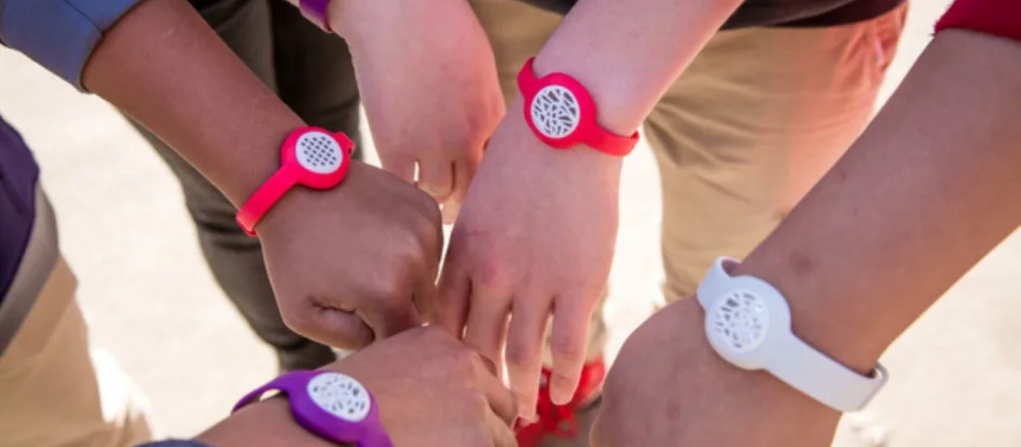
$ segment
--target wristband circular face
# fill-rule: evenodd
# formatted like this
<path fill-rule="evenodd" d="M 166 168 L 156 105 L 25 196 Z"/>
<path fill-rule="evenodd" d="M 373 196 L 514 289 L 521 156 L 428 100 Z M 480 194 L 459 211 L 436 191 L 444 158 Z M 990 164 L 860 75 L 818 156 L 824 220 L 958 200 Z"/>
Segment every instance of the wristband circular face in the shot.
<path fill-rule="evenodd" d="M 237 222 L 248 235 L 255 236 L 255 226 L 276 202 L 291 188 L 298 185 L 321 190 L 330 189 L 341 183 L 348 170 L 354 145 L 343 133 L 333 134 L 323 129 L 312 127 L 304 127 L 292 131 L 283 143 L 281 150 L 281 166 L 242 206 L 236 216 Z"/>
<path fill-rule="evenodd" d="M 371 393 L 357 380 L 344 374 L 328 371 L 294 371 L 281 376 L 243 397 L 235 406 L 232 412 L 259 400 L 264 393 L 277 389 L 288 398 L 295 421 L 305 429 L 327 440 L 340 444 L 355 444 L 361 447 L 392 447 L 390 439 L 379 420 L 377 407 Z"/>
<path fill-rule="evenodd" d="M 304 17 L 316 25 L 324 31 L 328 33 L 332 32 L 327 19 L 327 11 L 331 0 L 299 0 L 299 7 Z"/>
<path fill-rule="evenodd" d="M 566 149 L 578 144 L 583 144 L 601 152 L 617 156 L 628 155 L 638 143 L 638 131 L 627 137 L 618 136 L 599 126 L 596 120 L 597 114 L 595 102 L 581 83 L 569 75 L 562 73 L 553 73 L 541 78 L 536 78 L 533 70 L 533 58 L 527 61 L 518 76 L 518 85 L 525 99 L 524 116 L 533 132 L 546 144 L 556 149 Z"/>
<path fill-rule="evenodd" d="M 799 391 L 830 407 L 843 412 L 856 411 L 864 407 L 886 382 L 887 374 L 882 365 L 878 365 L 869 376 L 864 376 L 833 360 L 798 338 L 791 329 L 791 311 L 784 296 L 768 283 L 752 276 L 731 277 L 727 272 L 739 263 L 734 259 L 718 258 L 698 288 L 698 299 L 705 312 L 705 331 L 710 344 L 721 357 L 738 367 L 749 370 L 765 370 Z"/>

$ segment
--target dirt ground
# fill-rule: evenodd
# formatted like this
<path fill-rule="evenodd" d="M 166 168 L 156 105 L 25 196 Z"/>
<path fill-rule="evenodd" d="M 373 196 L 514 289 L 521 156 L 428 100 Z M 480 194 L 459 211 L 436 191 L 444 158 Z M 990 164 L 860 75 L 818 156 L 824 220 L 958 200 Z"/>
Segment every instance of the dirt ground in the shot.
<path fill-rule="evenodd" d="M 82 95 L 13 52 L 0 49 L 0 111 L 27 137 L 44 169 L 43 180 L 58 212 L 63 250 L 81 280 L 80 295 L 96 346 L 112 354 L 147 394 L 160 429 L 164 435 L 188 436 L 224 416 L 238 396 L 263 382 L 275 372 L 272 356 L 254 337 L 214 283 L 202 259 L 177 186 L 168 169 L 116 113 L 98 98 Z M 868 438 L 885 439 L 890 446 L 947 447 L 972 446 L 1017 446 L 1021 441 L 1021 345 L 1012 337 L 1021 337 L 1021 236 L 1015 235 L 990 255 L 888 351 L 883 361 L 892 373 L 890 384 L 864 415 L 848 417 L 836 444 L 842 447 L 869 445 Z M 657 247 L 659 206 L 658 174 L 650 151 L 640 149 L 626 163 L 622 202 L 622 227 L 610 301 L 606 313 L 613 330 L 614 348 L 650 310 L 661 274 Z M 945 7 L 948 0 L 915 0 L 899 55 L 886 84 L 888 94 L 929 39 L 932 24 Z"/>

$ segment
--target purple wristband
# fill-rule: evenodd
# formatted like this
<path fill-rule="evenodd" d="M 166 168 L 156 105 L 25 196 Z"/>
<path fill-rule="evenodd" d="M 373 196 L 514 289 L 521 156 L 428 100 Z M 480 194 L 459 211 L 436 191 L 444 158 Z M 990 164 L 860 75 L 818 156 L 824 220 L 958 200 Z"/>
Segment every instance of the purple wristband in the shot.
<path fill-rule="evenodd" d="M 331 0 L 299 0 L 300 9 L 305 18 L 317 25 L 324 31 L 328 33 L 332 32 L 327 19 L 327 11 Z"/>

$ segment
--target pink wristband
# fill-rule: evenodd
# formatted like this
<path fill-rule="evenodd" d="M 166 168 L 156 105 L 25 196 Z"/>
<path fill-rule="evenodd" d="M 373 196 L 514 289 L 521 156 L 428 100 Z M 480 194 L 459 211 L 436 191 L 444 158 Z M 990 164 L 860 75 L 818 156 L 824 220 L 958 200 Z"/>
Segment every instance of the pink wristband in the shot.
<path fill-rule="evenodd" d="M 637 144 L 639 137 L 638 131 L 629 136 L 619 136 L 601 127 L 596 121 L 597 111 L 595 102 L 582 84 L 571 76 L 563 73 L 553 73 L 538 79 L 533 72 L 533 58 L 527 61 L 518 76 L 518 85 L 525 99 L 524 112 L 525 118 L 535 135 L 546 144 L 557 149 L 566 149 L 578 144 L 583 144 L 603 153 L 616 156 L 624 156 L 629 154 Z"/>

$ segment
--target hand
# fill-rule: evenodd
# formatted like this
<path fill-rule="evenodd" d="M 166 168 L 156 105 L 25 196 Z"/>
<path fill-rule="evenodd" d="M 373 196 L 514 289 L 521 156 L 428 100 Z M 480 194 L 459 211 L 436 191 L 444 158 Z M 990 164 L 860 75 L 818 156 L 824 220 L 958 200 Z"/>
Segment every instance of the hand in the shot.
<path fill-rule="evenodd" d="M 511 387 L 519 397 L 519 407 L 527 418 L 534 414 L 548 319 L 553 312 L 551 398 L 560 405 L 569 401 L 574 393 L 585 358 L 589 322 L 605 286 L 611 265 L 618 223 L 618 191 L 621 160 L 582 146 L 563 151 L 544 146 L 531 132 L 520 113 L 510 113 L 495 134 L 477 180 L 471 188 L 463 212 L 454 229 L 440 284 L 440 300 L 434 312 L 438 323 L 459 335 L 465 327 L 464 340 L 497 363 L 501 360 L 506 339 L 506 358 Z M 511 110 L 521 111 L 520 99 Z"/>
<path fill-rule="evenodd" d="M 436 203 L 422 192 L 379 169 L 354 161 L 343 183 L 330 191 L 313 191 L 303 188 L 291 189 L 256 228 L 262 242 L 268 271 L 284 321 L 293 330 L 311 339 L 336 347 L 353 349 L 422 324 L 415 302 L 428 302 L 435 293 L 435 282 L 442 243 L 440 216 Z"/>
<path fill-rule="evenodd" d="M 751 372 L 739 369 L 719 357 L 706 340 L 702 311 L 693 297 L 670 306 L 655 315 L 630 336 L 611 369 L 604 387 L 602 404 L 592 431 L 593 447 L 669 446 L 688 447 L 715 446 L 780 447 L 823 447 L 831 444 L 840 414 L 763 372 Z"/>
<path fill-rule="evenodd" d="M 418 169 L 417 185 L 444 205 L 444 218 L 449 223 L 453 223 L 469 184 L 481 160 L 484 146 L 504 114 L 505 107 L 498 80 L 494 56 L 485 34 L 468 3 L 463 0 L 419 0 L 392 2 L 340 0 L 330 10 L 331 24 L 349 43 L 368 121 L 382 165 L 388 171 L 409 182 L 415 183 L 416 162 Z"/>
<path fill-rule="evenodd" d="M 517 445 L 509 428 L 517 412 L 514 396 L 498 378 L 493 364 L 439 328 L 419 328 L 372 346 L 338 363 L 335 369 L 358 379 L 372 392 L 379 405 L 381 419 L 396 446 L 434 447 L 511 447 Z"/>
<path fill-rule="evenodd" d="M 511 447 L 517 445 L 508 426 L 516 413 L 514 397 L 495 376 L 492 364 L 442 330 L 435 328 L 417 328 L 376 344 L 324 368 L 341 372 L 357 379 L 371 391 L 377 403 L 381 420 L 396 447 Z M 198 437 L 207 445 L 225 447 L 258 445 L 268 447 L 276 446 L 325 447 L 331 444 L 296 425 L 284 399 L 272 398 L 244 408 Z"/>

